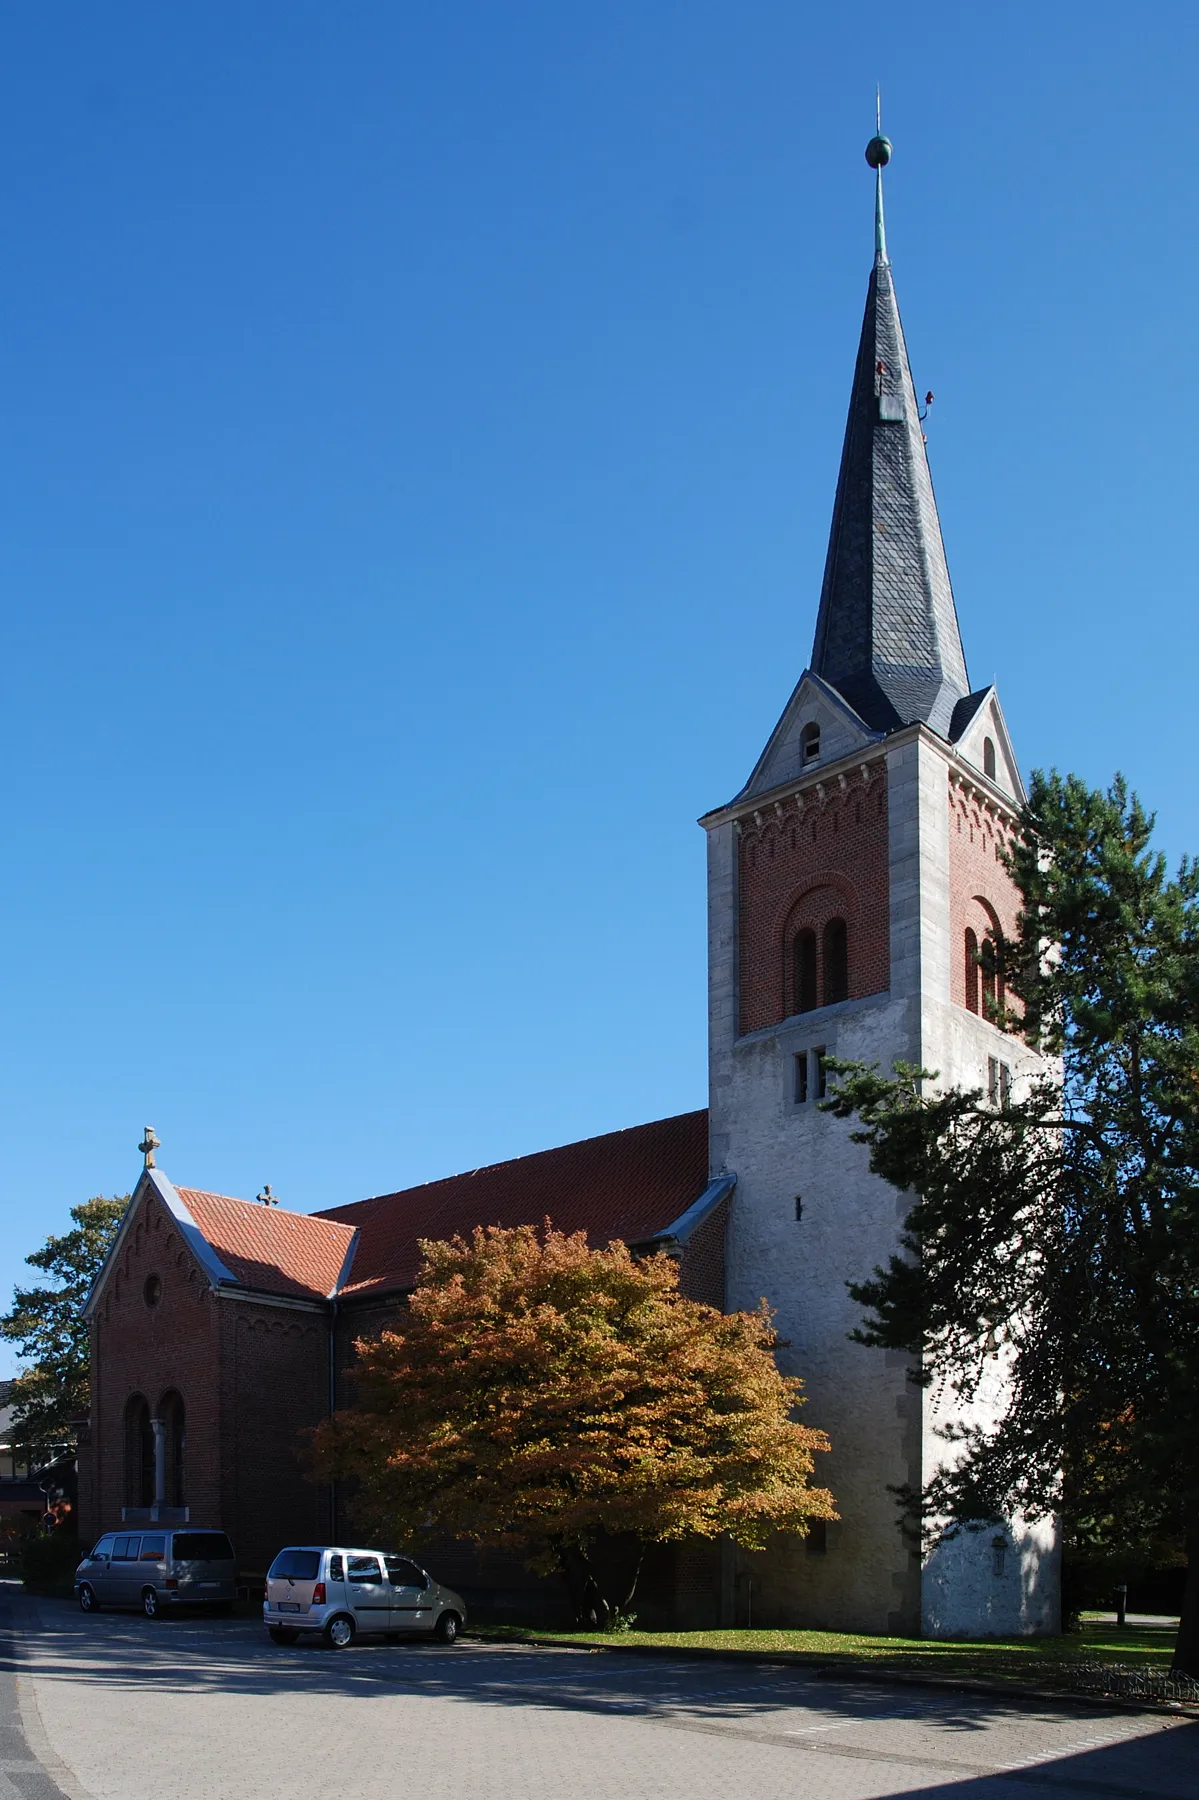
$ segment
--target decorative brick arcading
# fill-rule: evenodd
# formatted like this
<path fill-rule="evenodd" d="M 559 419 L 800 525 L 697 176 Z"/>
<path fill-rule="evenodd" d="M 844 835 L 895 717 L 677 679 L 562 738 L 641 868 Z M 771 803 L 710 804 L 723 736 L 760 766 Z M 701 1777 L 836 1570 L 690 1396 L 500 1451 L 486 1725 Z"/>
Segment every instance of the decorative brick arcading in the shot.
<path fill-rule="evenodd" d="M 739 821 L 740 1030 L 743 1034 L 777 1023 L 794 1010 L 790 951 L 795 932 L 807 924 L 820 930 L 831 917 L 844 917 L 848 928 L 849 999 L 886 991 L 889 985 L 889 903 L 887 790 L 885 765 L 877 759 L 849 773 L 813 782 L 785 801 L 769 803 Z"/>
<path fill-rule="evenodd" d="M 966 1006 L 965 933 L 972 929 L 980 946 L 997 925 L 1008 936 L 1015 933 L 1020 903 L 1019 890 L 1000 858 L 1000 850 L 1013 841 L 1015 818 L 978 785 L 952 769 L 949 773 L 949 843 L 951 962 L 951 997 L 956 1004 Z"/>

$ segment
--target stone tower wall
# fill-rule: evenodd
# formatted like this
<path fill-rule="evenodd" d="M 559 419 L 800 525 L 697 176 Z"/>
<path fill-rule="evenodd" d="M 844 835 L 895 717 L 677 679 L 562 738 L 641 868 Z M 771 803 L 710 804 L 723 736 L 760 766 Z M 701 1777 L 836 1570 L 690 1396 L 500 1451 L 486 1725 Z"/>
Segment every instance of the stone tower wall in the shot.
<path fill-rule="evenodd" d="M 861 1319 L 845 1288 L 893 1255 L 909 1201 L 869 1172 L 865 1149 L 850 1142 L 850 1127 L 821 1112 L 812 1078 L 814 1052 L 891 1067 L 898 1059 L 940 1070 L 945 1080 L 985 1086 L 987 1057 L 1001 1050 L 1017 1081 L 1041 1061 L 985 1019 L 971 1015 L 953 991 L 966 902 L 983 892 L 1010 924 L 1015 894 L 984 832 L 960 854 L 950 814 L 950 774 L 960 767 L 952 749 L 927 728 L 915 725 L 886 739 L 884 773 L 872 774 L 867 792 L 886 791 L 885 832 L 852 847 L 856 879 L 873 900 L 858 919 L 863 943 L 889 947 L 883 991 L 851 987 L 851 999 L 808 1014 L 775 1014 L 751 1030 L 768 994 L 781 995 L 782 925 L 807 886 L 844 877 L 846 837 L 828 832 L 825 868 L 807 851 L 749 858 L 741 845 L 773 815 L 777 835 L 808 806 L 807 787 L 767 794 L 713 819 L 709 835 L 710 1089 L 712 1173 L 735 1172 L 738 1181 L 728 1229 L 727 1306 L 754 1306 L 763 1295 L 776 1310 L 782 1367 L 806 1383 L 805 1422 L 829 1432 L 832 1452 L 820 1461 L 816 1479 L 832 1488 L 841 1518 L 819 1540 L 780 1542 L 742 1570 L 754 1583 L 754 1621 L 879 1632 L 1030 1631 L 1052 1625 L 1052 1572 L 1037 1533 L 1014 1528 L 999 1577 L 992 1534 L 972 1534 L 923 1563 L 917 1545 L 902 1532 L 891 1487 L 923 1484 L 945 1452 L 931 1398 L 909 1381 L 906 1357 L 856 1345 L 848 1336 Z M 858 767 L 845 760 L 817 772 L 827 794 Z M 797 1098 L 796 1058 L 809 1058 L 809 1098 Z"/>

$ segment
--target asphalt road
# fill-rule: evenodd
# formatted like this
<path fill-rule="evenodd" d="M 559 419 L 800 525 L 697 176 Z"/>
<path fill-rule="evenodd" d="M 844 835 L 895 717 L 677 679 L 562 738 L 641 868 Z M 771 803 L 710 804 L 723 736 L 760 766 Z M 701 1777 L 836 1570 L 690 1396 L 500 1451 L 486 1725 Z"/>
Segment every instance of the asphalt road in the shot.
<path fill-rule="evenodd" d="M 1036 1800 L 1036 1795 L 1103 1800 L 1199 1800 L 1199 1722 L 1069 1704 L 1047 1704 L 822 1678 L 788 1668 L 665 1661 L 584 1651 L 511 1647 L 360 1644 L 347 1652 L 271 1645 L 255 1622 L 184 1618 L 157 1623 L 111 1613 L 85 1618 L 65 1602 L 30 1602 L 9 1592 L 23 1630 L 3 1643 L 0 1688 L 0 1800 L 305 1800 L 328 1797 L 532 1800 L 868 1800 L 875 1796 L 940 1796 L 942 1800 Z"/>

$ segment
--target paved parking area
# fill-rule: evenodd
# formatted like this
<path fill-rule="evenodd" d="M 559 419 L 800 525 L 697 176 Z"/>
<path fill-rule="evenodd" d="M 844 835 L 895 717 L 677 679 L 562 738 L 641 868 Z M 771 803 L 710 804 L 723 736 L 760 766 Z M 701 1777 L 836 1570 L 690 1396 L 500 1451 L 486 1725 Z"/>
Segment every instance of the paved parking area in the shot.
<path fill-rule="evenodd" d="M 1199 1723 L 1111 1710 L 997 1700 L 939 1690 L 826 1680 L 792 1669 L 665 1661 L 581 1651 L 511 1647 L 360 1644 L 347 1652 L 273 1646 L 250 1620 L 179 1619 L 153 1624 L 128 1615 L 82 1616 L 67 1603 L 21 1604 L 33 1617 L 23 1639 L 25 1719 L 51 1770 L 51 1786 L 35 1785 L 27 1748 L 9 1773 L 0 1754 L 0 1794 L 94 1800 L 316 1800 L 316 1796 L 509 1800 L 869 1800 L 875 1796 L 937 1796 L 950 1800 L 1035 1800 L 1036 1793 L 1107 1800 L 1198 1800 Z"/>

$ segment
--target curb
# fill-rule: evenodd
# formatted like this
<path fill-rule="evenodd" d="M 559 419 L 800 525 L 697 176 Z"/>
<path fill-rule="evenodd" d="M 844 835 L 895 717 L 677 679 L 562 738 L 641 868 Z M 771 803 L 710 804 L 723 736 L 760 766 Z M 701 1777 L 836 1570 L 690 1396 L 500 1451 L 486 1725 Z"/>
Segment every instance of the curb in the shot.
<path fill-rule="evenodd" d="M 850 1666 L 809 1661 L 804 1653 L 781 1651 L 743 1651 L 689 1646 L 590 1644 L 551 1635 L 535 1635 L 518 1638 L 492 1638 L 468 1630 L 462 1633 L 462 1639 L 494 1644 L 508 1643 L 680 1661 L 717 1662 L 733 1666 L 785 1667 L 802 1671 L 815 1680 L 861 1681 L 885 1686 L 924 1686 L 989 1697 L 1056 1704 L 1068 1703 L 1091 1709 L 1160 1717 L 1199 1718 L 1199 1703 L 1138 1701 L 1073 1690 L 1043 1687 L 1021 1681 L 981 1676 L 959 1678 L 939 1673 Z"/>
<path fill-rule="evenodd" d="M 35 1600 L 14 1583 L 8 1593 L 12 1621 L 11 1640 L 13 1652 L 17 1711 L 27 1746 L 58 1795 L 64 1796 L 66 1800 L 96 1800 L 94 1796 L 54 1749 L 46 1732 L 38 1704 L 34 1679 L 35 1664 L 29 1650 L 28 1638 L 41 1624 Z"/>

